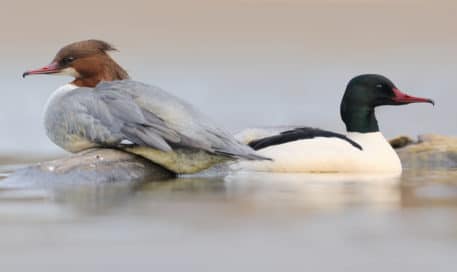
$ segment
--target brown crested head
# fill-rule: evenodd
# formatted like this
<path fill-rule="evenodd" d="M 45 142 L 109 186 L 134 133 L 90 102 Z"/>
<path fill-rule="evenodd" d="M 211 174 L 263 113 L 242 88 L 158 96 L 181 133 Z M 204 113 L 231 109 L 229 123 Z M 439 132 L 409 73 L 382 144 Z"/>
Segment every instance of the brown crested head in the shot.
<path fill-rule="evenodd" d="M 25 72 L 22 77 L 37 74 L 56 74 L 73 76 L 75 78 L 72 83 L 81 87 L 95 87 L 101 81 L 107 81 L 129 79 L 128 73 L 111 58 L 107 52 L 116 50 L 113 46 L 106 42 L 99 40 L 86 40 L 70 44 L 60 49 L 50 64 L 42 68 Z"/>

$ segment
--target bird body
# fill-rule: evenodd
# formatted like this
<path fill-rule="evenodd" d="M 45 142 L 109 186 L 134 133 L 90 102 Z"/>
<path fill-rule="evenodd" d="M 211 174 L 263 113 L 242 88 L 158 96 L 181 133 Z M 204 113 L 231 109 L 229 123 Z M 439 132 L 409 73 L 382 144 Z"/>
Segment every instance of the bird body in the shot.
<path fill-rule="evenodd" d="M 258 171 L 279 172 L 334 173 L 355 173 L 378 172 L 401 173 L 401 163 L 396 153 L 380 132 L 362 133 L 353 132 L 346 135 L 340 135 L 346 138 L 333 136 L 329 137 L 316 135 L 316 137 L 310 138 L 304 138 L 286 142 L 281 144 L 267 146 L 258 150 L 259 155 L 272 158 L 272 161 L 258 162 L 238 162 L 231 168 L 238 169 L 246 169 Z"/>
<path fill-rule="evenodd" d="M 231 134 L 220 128 L 191 105 L 157 87 L 129 79 L 127 73 L 104 52 L 113 48 L 103 42 L 92 40 L 71 44 L 61 49 L 51 64 L 40 69 L 26 72 L 24 76 L 32 74 L 65 74 L 75 77 L 74 81 L 57 89 L 50 98 L 46 106 L 45 115 L 45 126 L 48 137 L 57 145 L 70 152 L 77 152 L 91 148 L 100 147 L 121 149 L 144 157 L 178 174 L 186 174 L 198 172 L 223 161 L 236 159 L 261 160 L 266 158 L 256 155 L 254 150 L 236 140 Z"/>
<path fill-rule="evenodd" d="M 423 102 L 435 104 L 432 100 L 408 95 L 399 91 L 391 81 L 380 75 L 367 74 L 355 77 L 349 82 L 341 103 L 341 117 L 346 126 L 346 133 L 342 134 L 325 130 L 306 127 L 292 129 L 270 135 L 262 135 L 257 138 L 252 135 L 260 130 L 245 131 L 241 134 L 250 139 L 245 141 L 261 155 L 273 159 L 269 161 L 249 162 L 238 162 L 231 167 L 237 169 L 260 171 L 281 172 L 353 173 L 385 173 L 400 174 L 402 170 L 400 159 L 389 143 L 379 130 L 378 123 L 375 116 L 375 108 L 384 105 L 400 105 Z"/>

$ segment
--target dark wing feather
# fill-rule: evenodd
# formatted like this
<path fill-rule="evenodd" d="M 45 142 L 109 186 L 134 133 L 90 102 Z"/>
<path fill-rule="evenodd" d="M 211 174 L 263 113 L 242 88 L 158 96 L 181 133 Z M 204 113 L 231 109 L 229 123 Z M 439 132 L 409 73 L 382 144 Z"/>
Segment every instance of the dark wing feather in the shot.
<path fill-rule="evenodd" d="M 337 133 L 320 129 L 307 127 L 297 128 L 290 130 L 282 132 L 280 134 L 259 139 L 252 141 L 247 145 L 251 146 L 255 150 L 259 150 L 271 146 L 283 144 L 289 142 L 306 139 L 310 139 L 318 137 L 331 137 L 340 139 L 346 141 L 356 148 L 362 150 L 362 147 L 357 143 L 344 135 Z"/>

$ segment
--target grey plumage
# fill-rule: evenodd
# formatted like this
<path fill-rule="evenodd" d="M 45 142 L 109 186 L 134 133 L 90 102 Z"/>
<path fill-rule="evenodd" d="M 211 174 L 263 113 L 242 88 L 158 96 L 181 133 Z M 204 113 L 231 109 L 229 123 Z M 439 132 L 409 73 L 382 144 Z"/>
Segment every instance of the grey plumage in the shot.
<path fill-rule="evenodd" d="M 69 151 L 76 152 L 93 147 L 101 146 L 125 149 L 130 152 L 139 154 L 155 161 L 157 157 L 174 153 L 184 153 L 186 160 L 178 159 L 175 154 L 172 162 L 163 163 L 161 158 L 156 162 L 173 171 L 178 172 L 183 169 L 180 165 L 176 169 L 168 164 L 187 163 L 187 159 L 193 160 L 202 158 L 202 151 L 210 157 L 223 157 L 218 159 L 212 158 L 201 166 L 206 168 L 213 164 L 229 158 L 260 159 L 266 159 L 259 156 L 249 147 L 236 141 L 232 135 L 214 125 L 211 121 L 192 106 L 159 88 L 130 80 L 120 80 L 122 81 L 102 82 L 94 88 L 78 88 L 61 95 L 57 95 L 49 103 L 45 117 L 45 123 L 48 135 L 56 144 Z M 190 172 L 202 170 L 198 166 L 181 172 Z M 153 157 L 146 154 L 148 149 L 155 149 Z M 125 141 L 130 142 L 134 145 L 123 145 Z M 142 152 L 135 152 L 136 148 L 141 148 Z M 196 158 L 192 153 L 199 154 Z"/>

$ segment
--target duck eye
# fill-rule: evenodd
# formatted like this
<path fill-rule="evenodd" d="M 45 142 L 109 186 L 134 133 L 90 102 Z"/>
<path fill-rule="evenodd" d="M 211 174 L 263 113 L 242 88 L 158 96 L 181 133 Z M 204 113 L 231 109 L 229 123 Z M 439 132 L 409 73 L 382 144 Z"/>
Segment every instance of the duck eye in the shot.
<path fill-rule="evenodd" d="M 374 87 L 381 89 L 384 87 L 382 84 L 378 84 Z"/>
<path fill-rule="evenodd" d="M 66 57 L 61 60 L 61 65 L 67 65 L 74 61 L 76 59 L 73 57 Z"/>

